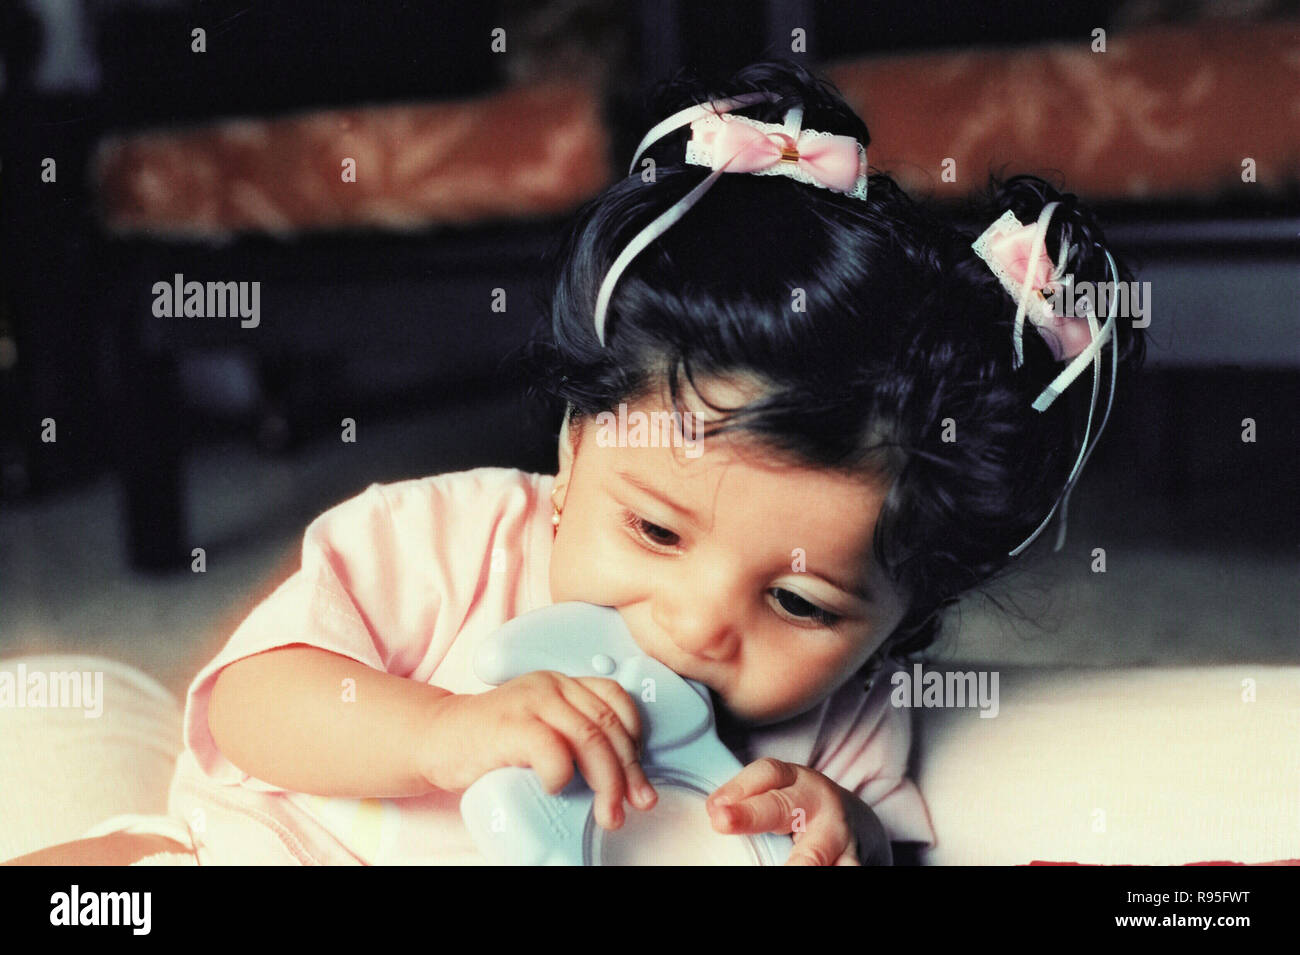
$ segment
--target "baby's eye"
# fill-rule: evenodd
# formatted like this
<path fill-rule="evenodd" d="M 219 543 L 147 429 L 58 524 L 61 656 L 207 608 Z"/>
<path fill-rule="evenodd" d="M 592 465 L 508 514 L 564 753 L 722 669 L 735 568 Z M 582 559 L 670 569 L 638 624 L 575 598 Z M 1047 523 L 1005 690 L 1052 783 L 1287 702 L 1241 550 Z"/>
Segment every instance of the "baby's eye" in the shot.
<path fill-rule="evenodd" d="M 640 523 L 644 533 L 651 537 L 656 542 L 670 546 L 677 541 L 677 535 L 673 532 L 644 520 Z"/>
<path fill-rule="evenodd" d="M 640 537 L 653 545 L 661 547 L 673 547 L 680 541 L 677 534 L 660 526 L 646 520 L 629 511 L 624 518 L 624 523 Z"/>
<path fill-rule="evenodd" d="M 777 596 L 775 598 L 784 611 L 797 619 L 816 623 L 823 626 L 832 627 L 839 623 L 842 617 L 824 610 L 790 591 L 780 588 L 772 588 L 769 592 Z"/>

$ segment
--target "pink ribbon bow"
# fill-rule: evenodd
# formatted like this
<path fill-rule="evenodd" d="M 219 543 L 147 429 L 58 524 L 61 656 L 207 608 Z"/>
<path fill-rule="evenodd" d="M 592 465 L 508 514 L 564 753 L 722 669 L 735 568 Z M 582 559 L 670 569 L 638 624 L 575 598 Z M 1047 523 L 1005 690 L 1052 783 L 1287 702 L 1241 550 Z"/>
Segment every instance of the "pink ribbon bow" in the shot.
<path fill-rule="evenodd" d="M 783 98 L 774 92 L 757 92 L 688 107 L 657 123 L 641 140 L 627 172 L 631 176 L 647 147 L 670 132 L 690 124 L 692 133 L 683 159 L 689 164 L 713 167 L 708 176 L 640 231 L 622 250 L 607 271 L 599 289 L 594 312 L 594 328 L 601 346 L 605 345 L 605 320 L 612 293 L 621 273 L 639 253 L 674 224 L 711 188 L 724 172 L 749 172 L 761 175 L 778 174 L 866 200 L 868 184 L 864 147 L 851 137 L 801 129 L 803 106 L 788 108 L 783 125 L 767 124 L 738 117 L 721 118 L 725 112 L 764 101 L 773 102 Z"/>
<path fill-rule="evenodd" d="M 1082 468 L 1105 427 L 1113 402 L 1118 366 L 1118 351 L 1114 339 L 1117 300 L 1113 297 L 1105 324 L 1099 327 L 1094 310 L 1088 309 L 1081 318 L 1057 316 L 1041 290 L 1056 290 L 1070 280 L 1063 275 L 1069 256 L 1069 244 L 1062 243 L 1059 261 L 1053 269 L 1045 247 L 1046 229 L 1060 202 L 1046 202 L 1035 225 L 1023 226 L 1011 210 L 1007 210 L 971 244 L 974 251 L 987 265 L 1018 304 L 1013 336 L 1014 366 L 1019 368 L 1023 361 L 1021 336 L 1024 318 L 1028 315 L 1058 360 L 1068 359 L 1066 366 L 1033 402 L 1032 408 L 1043 413 L 1090 363 L 1094 371 L 1092 396 L 1080 452 L 1061 495 L 1035 531 L 1008 554 L 1016 558 L 1037 538 L 1059 508 L 1061 518 L 1055 550 L 1059 551 L 1064 544 L 1069 496 Z M 1101 376 L 1101 349 L 1109 342 L 1112 346 L 1110 392 L 1097 436 L 1089 443 Z M 1118 269 L 1108 249 L 1105 254 L 1110 276 L 1118 282 Z"/>
<path fill-rule="evenodd" d="M 797 139 L 782 131 L 767 131 L 736 119 L 710 121 L 707 117 L 692 124 L 694 138 L 712 150 L 712 169 L 730 172 L 755 172 L 767 169 L 785 160 L 797 166 L 806 174 L 827 188 L 842 192 L 853 191 L 859 176 L 859 154 L 857 141 L 852 137 L 841 135 L 824 136 L 807 130 L 800 133 Z"/>
<path fill-rule="evenodd" d="M 1058 277 L 1061 268 L 1054 267 L 1045 247 L 1045 241 L 1038 223 L 1022 225 L 1009 210 L 976 241 L 976 252 L 986 261 L 1012 297 L 1018 301 L 1027 282 L 1031 291 L 1031 307 L 1026 309 L 1026 313 L 1050 348 L 1056 361 L 1073 359 L 1090 344 L 1092 337 L 1086 316 L 1056 315 L 1045 294 L 1058 295 L 1062 287 Z M 1062 264 L 1068 250 L 1062 250 Z"/>

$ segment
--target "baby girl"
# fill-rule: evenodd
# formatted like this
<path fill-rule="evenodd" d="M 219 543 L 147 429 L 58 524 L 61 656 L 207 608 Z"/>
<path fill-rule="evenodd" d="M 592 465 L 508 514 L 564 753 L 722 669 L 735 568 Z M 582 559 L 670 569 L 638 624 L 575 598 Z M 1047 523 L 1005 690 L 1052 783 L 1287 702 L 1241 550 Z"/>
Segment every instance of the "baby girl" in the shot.
<path fill-rule="evenodd" d="M 1086 208 L 1034 176 L 993 182 L 979 237 L 951 225 L 866 166 L 867 129 L 832 87 L 786 61 L 750 66 L 719 92 L 680 79 L 663 87 L 659 116 L 626 177 L 581 209 L 555 260 L 548 333 L 521 357 L 535 389 L 563 411 L 555 476 L 492 467 L 374 486 L 316 518 L 304 535 L 301 567 L 250 614 L 190 686 L 168 817 L 117 817 L 56 852 L 147 863 L 482 863 L 457 811 L 461 792 L 491 769 L 530 766 L 553 793 L 579 772 L 595 793 L 595 822 L 610 831 L 657 803 L 640 762 L 638 708 L 613 680 L 536 672 L 491 688 L 470 667 L 477 645 L 510 618 L 557 601 L 582 601 L 615 608 L 644 652 L 711 691 L 722 736 L 744 765 L 702 808 L 716 833 L 792 833 L 791 864 L 889 864 L 894 843 L 935 844 L 928 808 L 907 773 L 911 711 L 890 706 L 890 673 L 937 638 L 944 608 L 1010 566 L 1063 506 L 1100 428 L 1062 395 L 1078 374 L 1092 370 L 1094 405 L 1101 376 L 1141 362 L 1142 338 L 1112 316 L 1056 317 L 1044 297 L 1068 282 L 1126 278 Z M 633 440 L 602 425 L 602 415 L 670 415 L 684 442 Z"/>

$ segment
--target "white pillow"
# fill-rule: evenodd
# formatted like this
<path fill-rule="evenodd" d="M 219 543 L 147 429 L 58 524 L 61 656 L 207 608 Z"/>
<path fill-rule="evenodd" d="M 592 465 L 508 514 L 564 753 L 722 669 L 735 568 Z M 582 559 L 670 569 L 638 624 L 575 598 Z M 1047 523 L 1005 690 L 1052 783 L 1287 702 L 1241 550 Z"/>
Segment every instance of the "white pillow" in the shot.
<path fill-rule="evenodd" d="M 161 685 L 137 669 L 103 657 L 75 655 L 46 655 L 0 659 L 0 680 L 21 692 L 17 677 L 24 674 L 27 687 L 54 674 L 90 674 L 91 698 L 78 701 L 81 708 L 16 706 L 16 699 L 5 699 L 5 686 L 0 683 L 0 861 L 80 837 L 90 826 L 119 813 L 165 813 L 169 783 L 181 745 L 181 706 Z M 101 680 L 102 698 L 94 701 L 93 685 Z"/>
<path fill-rule="evenodd" d="M 918 744 L 916 780 L 930 808 L 938 845 L 920 855 L 923 864 L 1025 864 L 1035 860 L 1105 864 L 1179 864 L 1208 861 L 1261 862 L 1300 858 L 1300 667 L 1243 664 L 1216 667 L 1091 669 L 1000 668 L 998 716 L 981 719 L 978 708 L 915 710 Z M 925 664 L 925 671 L 993 670 L 989 664 Z"/>

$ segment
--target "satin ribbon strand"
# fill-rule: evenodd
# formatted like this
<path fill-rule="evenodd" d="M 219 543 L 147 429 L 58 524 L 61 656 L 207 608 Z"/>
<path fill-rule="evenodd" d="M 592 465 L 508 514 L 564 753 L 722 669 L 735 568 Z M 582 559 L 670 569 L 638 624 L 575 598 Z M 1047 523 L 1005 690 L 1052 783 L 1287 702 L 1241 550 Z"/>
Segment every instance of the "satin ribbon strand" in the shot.
<path fill-rule="evenodd" d="M 1021 286 L 1013 334 L 1013 368 L 1019 368 L 1023 363 L 1023 328 L 1030 299 L 1040 291 L 1034 287 L 1028 278 L 1035 275 L 1040 256 L 1046 254 L 1046 232 L 1052 216 L 1060 204 L 1057 200 L 1046 204 L 1038 217 L 1034 239 L 1030 251 L 1031 258 L 1025 273 L 1026 279 Z M 1055 283 L 1061 281 L 1068 258 L 1069 244 L 1062 241 L 1058 262 L 1054 264 L 1051 281 Z"/>
<path fill-rule="evenodd" d="M 802 106 L 793 106 L 785 114 L 784 121 L 786 134 L 797 142 L 800 134 L 802 119 L 804 110 Z"/>
<path fill-rule="evenodd" d="M 646 247 L 680 219 L 709 189 L 724 170 L 720 169 L 713 172 L 680 200 L 645 227 L 625 248 L 611 266 L 601 286 L 596 303 L 595 328 L 601 346 L 606 345 L 604 331 L 608 305 L 618 279 L 631 261 Z"/>
<path fill-rule="evenodd" d="M 1054 552 L 1058 552 L 1063 548 L 1066 537 L 1069 498 L 1086 462 L 1099 441 L 1109 418 L 1113 405 L 1118 369 L 1118 350 L 1114 332 L 1118 306 L 1118 296 L 1111 296 L 1111 308 L 1104 327 L 1098 329 L 1095 315 L 1091 312 L 1087 315 L 1092 341 L 1034 402 L 1034 410 L 1045 410 L 1079 373 L 1090 358 L 1094 368 L 1094 378 L 1087 422 L 1079 456 L 1060 495 L 1038 527 L 1019 545 L 1008 554 L 1015 558 L 1032 544 L 1046 527 L 1059 508 L 1061 516 Z M 1096 434 L 1089 442 L 1100 387 L 1101 361 L 1100 350 L 1108 341 L 1111 345 L 1112 356 L 1109 392 L 1106 408 Z M 1118 283 L 1118 270 L 1109 250 L 1104 250 L 1111 277 Z"/>
<path fill-rule="evenodd" d="M 685 196 L 645 227 L 624 249 L 611 266 L 602 282 L 596 302 L 594 322 L 598 339 L 602 347 L 606 345 L 604 332 L 609 301 L 619 278 L 630 262 L 652 242 L 680 219 L 712 186 L 726 168 L 715 170 Z M 707 104 L 697 104 L 679 111 L 654 126 L 642 139 L 629 166 L 629 175 L 635 174 L 638 161 L 649 146 L 668 133 L 711 113 L 726 112 L 764 101 L 774 101 L 780 98 L 776 93 L 752 93 Z"/>
<path fill-rule="evenodd" d="M 1118 344 L 1114 337 L 1114 325 L 1117 309 L 1113 306 L 1105 324 L 1110 333 L 1103 332 L 1103 336 L 1109 338 L 1111 346 L 1111 371 L 1108 398 L 1106 408 L 1094 439 L 1078 462 L 1071 480 L 1067 485 L 1062 499 L 1060 528 L 1054 551 L 1060 551 L 1065 541 L 1066 516 L 1070 495 L 1088 459 L 1100 440 L 1113 406 L 1118 369 Z M 1092 403 L 1096 402 L 1101 359 L 1099 353 L 1096 360 Z M 1117 269 L 1109 251 L 1105 252 L 1115 282 L 1119 281 Z"/>
<path fill-rule="evenodd" d="M 650 145 L 670 132 L 708 114 L 718 112 L 726 112 L 764 101 L 772 102 L 781 99 L 778 94 L 761 92 L 742 95 L 706 104 L 697 104 L 683 109 L 659 122 L 647 132 L 641 141 L 629 166 L 628 176 L 635 173 L 637 164 L 642 154 Z"/>

